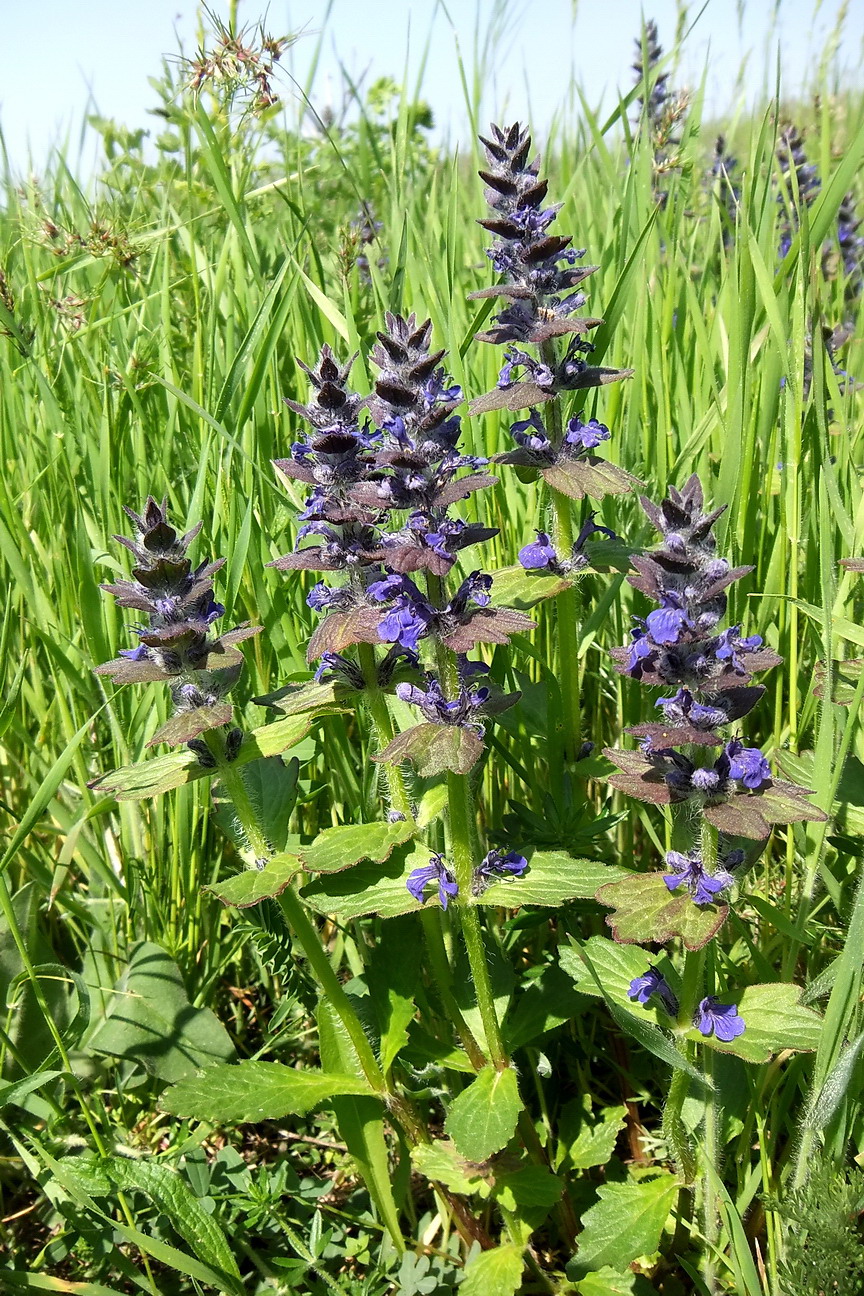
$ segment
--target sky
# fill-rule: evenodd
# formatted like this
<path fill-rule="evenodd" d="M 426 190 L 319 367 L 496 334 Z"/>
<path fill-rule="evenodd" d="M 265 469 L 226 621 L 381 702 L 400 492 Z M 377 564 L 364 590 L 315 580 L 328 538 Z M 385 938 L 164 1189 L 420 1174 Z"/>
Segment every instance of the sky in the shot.
<path fill-rule="evenodd" d="M 661 43 L 668 46 L 674 38 L 678 5 L 671 0 L 552 0 L 331 0 L 239 0 L 239 21 L 252 23 L 265 16 L 271 34 L 302 33 L 284 62 L 302 85 L 320 43 L 320 56 L 311 98 L 319 110 L 339 97 L 340 64 L 363 86 L 381 76 L 415 75 L 428 38 L 428 58 L 422 96 L 432 107 L 439 135 L 464 140 L 467 118 L 456 47 L 469 68 L 475 66 L 475 34 L 496 21 L 501 35 L 498 63 L 484 75 L 484 113 L 527 118 L 540 138 L 569 98 L 574 77 L 593 106 L 612 104 L 616 89 L 630 89 L 633 46 L 643 11 L 657 20 Z M 92 137 L 82 145 L 82 123 L 93 112 L 158 136 L 162 123 L 149 112 L 159 101 L 147 78 L 159 75 L 163 57 L 195 50 L 200 6 L 187 0 L 0 0 L 0 126 L 14 173 L 43 169 L 53 149 L 68 139 L 84 173 L 93 165 L 97 147 Z M 790 95 L 801 93 L 839 14 L 846 11 L 840 61 L 852 78 L 864 63 L 864 0 L 706 0 L 689 0 L 688 23 L 693 23 L 673 85 L 697 86 L 707 66 L 706 95 L 709 116 L 726 116 L 740 101 L 758 99 L 765 88 L 773 89 L 779 47 L 784 86 Z M 276 87 L 293 114 L 298 99 L 288 76 Z M 229 0 L 212 0 L 211 8 L 227 18 Z"/>

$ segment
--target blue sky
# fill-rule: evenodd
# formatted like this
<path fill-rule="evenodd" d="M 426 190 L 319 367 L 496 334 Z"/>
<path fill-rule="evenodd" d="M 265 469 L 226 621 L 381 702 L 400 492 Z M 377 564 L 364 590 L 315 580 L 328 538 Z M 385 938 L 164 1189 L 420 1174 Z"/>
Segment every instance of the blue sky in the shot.
<path fill-rule="evenodd" d="M 633 42 L 644 6 L 637 0 L 409 0 L 331 0 L 329 17 L 323 0 L 240 0 L 240 21 L 252 22 L 267 13 L 267 27 L 274 34 L 305 30 L 290 55 L 291 69 L 302 82 L 323 28 L 322 54 L 312 98 L 319 109 L 338 89 L 340 60 L 356 79 L 390 75 L 399 80 L 406 65 L 413 74 L 431 31 L 430 55 L 423 89 L 440 129 L 456 138 L 465 136 L 465 110 L 455 51 L 457 43 L 468 66 L 473 65 L 476 27 L 484 30 L 497 12 L 503 34 L 500 64 L 484 84 L 485 113 L 507 112 L 531 120 L 538 137 L 566 101 L 574 75 L 593 104 L 608 103 L 616 88 L 630 88 Z M 163 55 L 176 55 L 181 40 L 189 52 L 195 46 L 198 5 L 181 0 L 0 0 L 0 121 L 14 170 L 25 170 L 30 156 L 39 171 L 54 145 L 68 135 L 76 148 L 87 109 L 159 133 L 159 122 L 147 113 L 157 100 L 147 78 L 158 73 Z M 857 0 L 723 0 L 709 0 L 688 39 L 675 85 L 697 84 L 707 63 L 708 110 L 725 116 L 741 97 L 755 98 L 773 82 L 779 45 L 785 87 L 800 94 L 840 10 L 847 10 L 840 60 L 852 76 L 864 53 L 864 2 Z M 675 32 L 676 0 L 647 0 L 643 10 L 657 20 L 662 43 L 669 45 Z M 226 0 L 212 0 L 217 13 L 227 14 Z M 689 4 L 689 21 L 696 19 L 702 4 Z M 280 91 L 287 101 L 293 96 L 287 80 Z M 93 155 L 92 141 L 83 154 L 85 167 Z M 737 79 L 746 54 L 744 84 Z"/>

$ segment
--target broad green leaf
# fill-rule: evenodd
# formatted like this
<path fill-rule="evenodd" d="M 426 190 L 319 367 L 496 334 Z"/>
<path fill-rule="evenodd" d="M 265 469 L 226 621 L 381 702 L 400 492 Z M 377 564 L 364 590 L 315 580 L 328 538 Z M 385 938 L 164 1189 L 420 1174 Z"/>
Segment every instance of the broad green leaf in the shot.
<path fill-rule="evenodd" d="M 513 908 L 528 904 L 556 907 L 573 899 L 593 899 L 598 888 L 608 882 L 614 882 L 630 876 L 627 870 L 597 861 L 573 858 L 563 851 L 539 851 L 531 856 L 528 870 L 521 877 L 494 882 L 484 890 L 476 901 L 481 904 Z"/>
<path fill-rule="evenodd" d="M 387 919 L 418 911 L 421 907 L 406 889 L 407 878 L 414 869 L 428 864 L 430 853 L 427 848 L 418 847 L 408 853 L 400 849 L 384 863 L 362 863 L 337 874 L 323 875 L 302 888 L 301 897 L 317 912 L 347 921 L 373 912 Z M 439 904 L 438 894 L 430 888 L 424 900 L 426 906 Z"/>
<path fill-rule="evenodd" d="M 210 1008 L 194 1008 L 189 1001 L 179 969 L 167 953 L 152 942 L 144 941 L 133 947 L 128 964 L 109 996 L 106 1015 L 88 1041 L 88 1047 L 99 1053 L 122 1057 L 140 1063 L 151 1073 L 166 1081 L 176 1081 L 215 1061 L 228 1061 L 235 1051 L 227 1033 Z"/>
<path fill-rule="evenodd" d="M 274 852 L 280 853 L 288 850 L 288 833 L 289 821 L 297 799 L 297 782 L 300 766 L 296 757 L 285 762 L 279 755 L 247 763 L 243 768 L 242 779 L 256 812 L 257 819 Z M 236 812 L 220 781 L 214 788 L 214 799 L 218 822 L 226 836 L 236 839 L 242 850 L 246 843 L 236 826 Z"/>
<path fill-rule="evenodd" d="M 703 1043 L 722 1052 L 729 1052 L 749 1062 L 762 1063 L 781 1051 L 812 1052 L 818 1048 L 822 1023 L 820 1015 L 814 1009 L 801 1005 L 801 988 L 787 983 L 748 986 L 737 1001 L 739 1014 L 745 1022 L 745 1032 L 730 1043 L 725 1043 L 712 1036 L 706 1038 L 694 1028 L 686 1037 Z M 729 1002 L 730 996 L 717 996 L 723 1002 Z"/>
<path fill-rule="evenodd" d="M 630 1272 L 622 1273 L 604 1265 L 601 1269 L 589 1274 L 574 1285 L 578 1296 L 652 1296 L 655 1290 L 645 1277 Z"/>
<path fill-rule="evenodd" d="M 678 1192 L 679 1179 L 662 1171 L 654 1178 L 637 1182 L 630 1181 L 606 1184 L 597 1188 L 598 1202 L 583 1213 L 577 1253 L 567 1267 L 568 1277 L 578 1279 L 605 1266 L 622 1271 L 639 1256 L 651 1254 L 658 1249 L 664 1226 Z"/>
<path fill-rule="evenodd" d="M 663 944 L 676 937 L 681 938 L 687 950 L 698 950 L 714 937 L 728 915 L 728 906 L 724 904 L 697 905 L 685 887 L 670 892 L 664 881 L 662 872 L 631 875 L 621 881 L 608 883 L 600 887 L 595 895 L 598 902 L 614 910 L 605 918 L 617 943 L 654 943 Z"/>
<path fill-rule="evenodd" d="M 505 1209 L 515 1212 L 521 1209 L 530 1208 L 550 1209 L 560 1198 L 564 1189 L 564 1182 L 541 1165 L 524 1165 L 512 1171 L 499 1171 L 496 1166 L 494 1196 Z"/>
<path fill-rule="evenodd" d="M 521 1284 L 524 1263 L 522 1249 L 512 1243 L 486 1251 L 482 1251 L 466 1266 L 464 1279 L 459 1288 L 460 1296 L 514 1296 Z"/>
<path fill-rule="evenodd" d="M 502 1149 L 514 1133 L 522 1106 L 516 1074 L 510 1067 L 500 1071 L 490 1065 L 479 1072 L 475 1081 L 459 1094 L 450 1106 L 445 1123 L 445 1131 L 455 1144 L 459 1152 L 470 1161 L 481 1162 Z"/>
<path fill-rule="evenodd" d="M 467 1162 L 457 1151 L 455 1145 L 447 1140 L 439 1140 L 426 1144 L 419 1144 L 411 1151 L 411 1161 L 416 1171 L 430 1180 L 440 1183 L 457 1194 L 468 1195 L 478 1192 L 486 1188 L 486 1182 L 476 1166 Z"/>
<path fill-rule="evenodd" d="M 265 899 L 277 896 L 287 887 L 303 866 L 301 861 L 295 854 L 281 853 L 269 859 L 263 869 L 250 868 L 232 877 L 203 889 L 214 895 L 224 904 L 239 908 L 250 907 Z"/>
<path fill-rule="evenodd" d="M 395 823 L 382 822 L 339 826 L 326 829 L 309 845 L 301 848 L 300 853 L 304 868 L 309 872 L 327 874 L 339 872 L 365 859 L 380 863 L 387 860 L 396 846 L 404 843 L 414 835 L 416 828 L 413 822 L 407 820 Z"/>
<path fill-rule="evenodd" d="M 417 945 L 420 934 L 416 920 L 408 918 L 400 922 L 389 923 L 384 927 L 367 963 L 366 977 L 380 1030 L 379 1057 L 382 1070 L 386 1075 L 396 1058 L 408 1042 L 410 1025 L 418 1011 L 416 999 L 420 984 L 421 964 L 417 957 Z"/>
<path fill-rule="evenodd" d="M 330 1106 L 334 1097 L 341 1095 L 369 1095 L 372 1091 L 359 1070 L 355 1075 L 328 1073 L 314 1069 L 305 1070 L 275 1062 L 243 1061 L 238 1064 L 209 1067 L 175 1085 L 163 1095 L 161 1102 L 163 1109 L 175 1115 L 221 1124 L 240 1124 L 279 1119 L 290 1114 L 302 1115 L 325 1103 Z"/>
<path fill-rule="evenodd" d="M 496 606 L 504 606 L 526 611 L 545 599 L 551 598 L 571 587 L 571 582 L 548 572 L 530 572 L 518 565 L 492 571 L 493 583 L 491 594 L 491 605 Z"/>
<path fill-rule="evenodd" d="M 332 1104 L 340 1134 L 363 1178 L 371 1197 L 398 1252 L 404 1249 L 397 1204 L 394 1195 L 381 1102 L 376 1098 L 362 1096 L 362 1091 L 346 1087 Z M 322 1063 L 349 1083 L 361 1075 L 360 1061 L 349 1035 L 330 1004 L 322 999 L 318 1007 L 319 1046 Z"/>
<path fill-rule="evenodd" d="M 601 1108 L 598 1116 L 594 1115 L 589 1097 L 585 1095 L 568 1103 L 561 1112 L 560 1123 L 561 1138 L 558 1165 L 566 1160 L 568 1168 L 583 1169 L 605 1165 L 611 1157 L 620 1132 L 625 1126 L 627 1109 L 624 1105 Z"/>
<path fill-rule="evenodd" d="M 117 1157 L 93 1158 L 81 1156 L 63 1158 L 63 1165 L 81 1180 L 85 1189 L 96 1195 L 102 1195 L 105 1181 L 117 1192 L 140 1191 L 150 1198 L 200 1260 L 238 1280 L 240 1276 L 234 1255 L 219 1224 L 205 1208 L 176 1170 L 165 1164 L 148 1159 Z"/>

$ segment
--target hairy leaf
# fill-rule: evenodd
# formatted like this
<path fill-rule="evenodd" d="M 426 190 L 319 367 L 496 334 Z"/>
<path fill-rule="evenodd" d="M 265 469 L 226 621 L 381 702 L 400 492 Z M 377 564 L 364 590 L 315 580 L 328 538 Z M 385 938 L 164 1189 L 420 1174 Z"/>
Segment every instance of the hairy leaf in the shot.
<path fill-rule="evenodd" d="M 597 1188 L 598 1202 L 583 1213 L 577 1253 L 567 1267 L 568 1276 L 577 1279 L 605 1266 L 621 1271 L 639 1256 L 653 1253 L 658 1249 L 665 1224 L 678 1192 L 679 1179 L 662 1171 L 654 1178 L 638 1182 L 628 1181 L 603 1185 Z"/>
<path fill-rule="evenodd" d="M 372 1095 L 372 1090 L 359 1070 L 353 1075 L 327 1073 L 313 1069 L 305 1070 L 275 1062 L 243 1061 L 238 1064 L 209 1067 L 176 1084 L 163 1095 L 161 1103 L 164 1110 L 181 1117 L 202 1120 L 217 1124 L 238 1124 L 280 1119 L 289 1114 L 302 1115 L 340 1095 Z"/>
<path fill-rule="evenodd" d="M 395 847 L 409 840 L 415 834 L 416 826 L 409 820 L 395 823 L 383 822 L 332 827 L 322 831 L 311 845 L 302 847 L 299 851 L 305 870 L 315 873 L 333 873 L 341 871 L 362 860 L 371 860 L 379 863 L 387 860 Z"/>
<path fill-rule="evenodd" d="M 605 919 L 618 943 L 664 943 L 679 936 L 688 950 L 698 950 L 710 941 L 720 928 L 728 915 L 728 904 L 697 905 L 684 886 L 672 892 L 666 886 L 661 873 L 631 874 L 621 881 L 606 883 L 595 892 L 598 902 L 615 910 Z"/>
<path fill-rule="evenodd" d="M 461 1092 L 450 1105 L 445 1124 L 445 1131 L 455 1144 L 458 1151 L 470 1161 L 482 1162 L 505 1146 L 514 1133 L 522 1105 L 518 1090 L 516 1073 L 509 1067 L 501 1071 L 490 1065 L 479 1072 L 474 1082 Z"/>

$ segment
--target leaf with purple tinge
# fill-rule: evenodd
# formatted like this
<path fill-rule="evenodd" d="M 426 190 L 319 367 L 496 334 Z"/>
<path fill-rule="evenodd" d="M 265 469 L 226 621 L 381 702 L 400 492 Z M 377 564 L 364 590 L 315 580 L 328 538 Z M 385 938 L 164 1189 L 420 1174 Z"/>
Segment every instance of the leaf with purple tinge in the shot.
<path fill-rule="evenodd" d="M 358 643 L 380 644 L 381 640 L 378 634 L 378 626 L 382 616 L 381 609 L 362 607 L 349 611 L 338 611 L 328 614 L 316 629 L 310 639 L 307 652 L 307 661 L 311 663 L 322 656 L 326 652 L 340 652 L 345 648 Z"/>
<path fill-rule="evenodd" d="M 818 1048 L 822 1023 L 820 1015 L 812 1009 L 801 1004 L 801 989 L 793 984 L 777 983 L 748 986 L 736 1000 L 739 1014 L 745 1023 L 745 1032 L 727 1044 L 713 1035 L 706 1037 L 694 1028 L 686 1037 L 720 1051 L 733 1054 L 748 1062 L 764 1063 L 780 1051 L 811 1052 Z M 720 1002 L 732 1002 L 732 996 L 720 995 Z"/>
<path fill-rule="evenodd" d="M 442 509 L 467 498 L 472 493 L 496 485 L 499 479 L 495 476 L 487 474 L 476 474 L 453 480 L 441 488 L 434 497 L 434 506 Z"/>
<path fill-rule="evenodd" d="M 379 753 L 371 758 L 376 762 L 398 764 L 405 760 L 412 761 L 421 777 L 430 777 L 446 771 L 465 774 L 473 767 L 483 750 L 483 740 L 473 729 L 424 723 L 401 732 Z"/>
<path fill-rule="evenodd" d="M 608 775 L 607 782 L 612 786 L 637 799 L 651 804 L 664 805 L 674 804 L 686 799 L 686 794 L 670 788 L 666 782 L 662 772 L 650 764 L 641 752 L 632 750 L 618 749 L 604 749 L 603 754 L 617 766 L 621 772 Z"/>
<path fill-rule="evenodd" d="M 546 402 L 554 398 L 556 394 L 555 390 L 530 382 L 517 382 L 506 388 L 495 388 L 471 401 L 468 409 L 469 417 L 502 410 L 517 412 Z"/>
<path fill-rule="evenodd" d="M 461 654 L 469 652 L 477 643 L 492 644 L 507 644 L 511 634 L 524 633 L 536 627 L 536 622 L 522 613 L 511 608 L 497 607 L 475 609 L 468 620 L 459 625 L 449 634 L 442 637 L 442 642 L 454 652 Z"/>
<path fill-rule="evenodd" d="M 613 909 L 613 913 L 606 916 L 606 923 L 611 928 L 615 941 L 622 944 L 664 943 L 675 937 L 681 938 L 687 950 L 699 950 L 714 937 L 728 915 L 728 904 L 697 905 L 685 889 L 670 892 L 663 879 L 663 872 L 632 874 L 623 880 L 610 882 L 600 887 L 595 894 L 596 901 Z"/>
<path fill-rule="evenodd" d="M 233 706 L 226 701 L 213 706 L 196 708 L 192 710 L 181 712 L 170 719 L 154 734 L 147 744 L 148 748 L 164 743 L 173 746 L 185 743 L 197 737 L 202 733 L 229 723 L 233 714 Z"/>
<path fill-rule="evenodd" d="M 826 822 L 828 817 L 822 810 L 809 804 L 804 798 L 812 794 L 809 790 L 790 783 L 775 780 L 765 784 L 756 792 L 737 790 L 729 794 L 724 802 L 703 807 L 705 818 L 724 833 L 763 841 L 769 834 L 771 825 L 798 822 Z"/>
<path fill-rule="evenodd" d="M 864 658 L 832 661 L 830 674 L 831 684 L 831 701 L 837 705 L 848 706 L 853 702 L 857 686 L 864 663 Z M 828 674 L 825 661 L 818 661 L 814 669 L 816 685 L 813 690 L 813 695 L 821 700 L 826 697 L 826 682 Z"/>
<path fill-rule="evenodd" d="M 547 468 L 541 468 L 541 475 L 552 488 L 577 501 L 589 496 L 595 499 L 626 493 L 641 484 L 638 479 L 619 467 L 593 455 L 586 455 L 574 460 L 563 459 L 556 464 Z"/>

